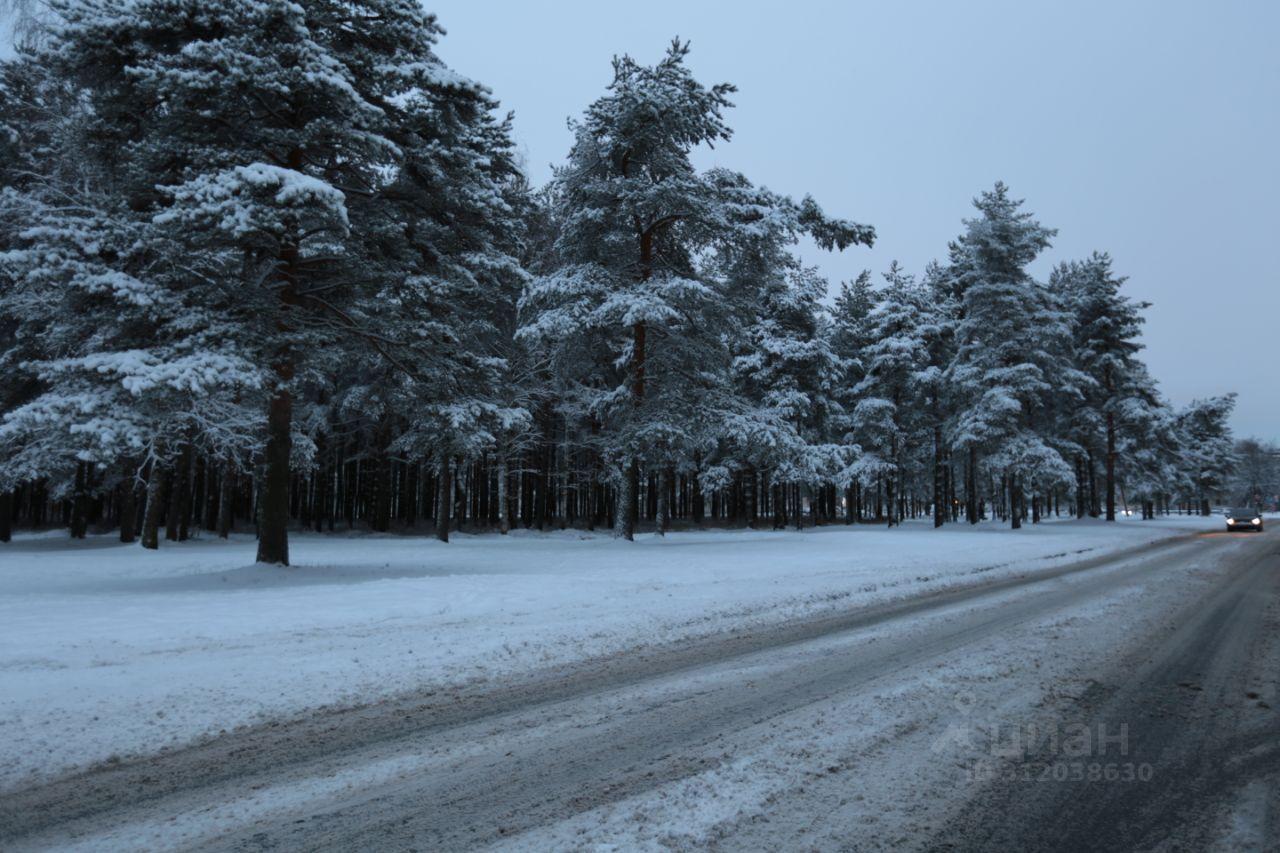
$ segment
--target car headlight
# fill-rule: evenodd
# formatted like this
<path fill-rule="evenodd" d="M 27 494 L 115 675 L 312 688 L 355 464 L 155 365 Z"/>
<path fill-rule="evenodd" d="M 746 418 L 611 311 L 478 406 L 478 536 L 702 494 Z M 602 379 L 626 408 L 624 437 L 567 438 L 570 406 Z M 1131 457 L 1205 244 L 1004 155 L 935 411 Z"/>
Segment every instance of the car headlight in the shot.
<path fill-rule="evenodd" d="M 1255 518 L 1252 520 L 1252 524 L 1257 525 L 1261 524 L 1261 519 L 1259 518 Z"/>
<path fill-rule="evenodd" d="M 1230 517 L 1229 516 L 1226 520 L 1227 525 L 1231 525 L 1235 523 L 1234 519 Z"/>

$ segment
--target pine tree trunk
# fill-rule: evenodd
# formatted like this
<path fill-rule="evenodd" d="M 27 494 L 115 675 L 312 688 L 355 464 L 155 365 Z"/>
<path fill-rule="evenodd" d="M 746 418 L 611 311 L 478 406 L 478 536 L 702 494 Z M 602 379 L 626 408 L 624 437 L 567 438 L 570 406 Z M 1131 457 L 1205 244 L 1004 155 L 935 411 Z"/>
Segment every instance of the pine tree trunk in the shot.
<path fill-rule="evenodd" d="M 892 473 L 885 478 L 885 486 L 886 504 L 888 516 L 887 521 L 887 527 L 892 528 L 896 523 L 898 511 L 895 494 L 895 475 Z"/>
<path fill-rule="evenodd" d="M 218 470 L 216 458 L 211 456 L 205 459 L 205 494 L 202 527 L 208 532 L 217 532 L 217 521 L 220 510 L 221 480 Z"/>
<path fill-rule="evenodd" d="M 184 441 L 169 480 L 169 503 L 166 518 L 166 541 L 180 541 L 186 538 L 184 529 L 187 525 L 186 515 L 189 508 L 189 494 L 190 490 L 189 477 L 192 449 L 189 442 Z"/>
<path fill-rule="evenodd" d="M 216 525 L 218 536 L 224 539 L 228 538 L 233 525 L 235 488 L 237 477 L 237 471 L 233 462 L 228 459 L 224 464 L 219 486 L 218 515 Z"/>
<path fill-rule="evenodd" d="M 120 491 L 119 518 L 119 539 L 121 543 L 128 544 L 135 541 L 137 500 L 135 475 L 132 461 L 127 460 L 123 463 L 124 475 L 119 487 Z"/>
<path fill-rule="evenodd" d="M 1096 466 L 1092 451 L 1089 451 L 1087 457 L 1087 469 L 1089 500 L 1089 513 L 1090 517 L 1096 518 L 1101 514 L 1100 507 L 1100 497 L 1097 489 Z"/>
<path fill-rule="evenodd" d="M 371 528 L 377 532 L 387 532 L 390 528 L 392 501 L 392 480 L 391 461 L 381 439 L 380 445 L 375 462 L 374 481 L 374 504 Z"/>
<path fill-rule="evenodd" d="M 637 505 L 639 473 L 637 460 L 633 457 L 630 461 L 628 468 L 623 477 L 617 504 L 617 509 L 615 523 L 615 535 L 630 541 L 634 541 L 634 533 L 638 509 Z"/>
<path fill-rule="evenodd" d="M 1012 529 L 1020 529 L 1022 525 L 1022 495 L 1021 482 L 1019 476 L 1015 474 L 1011 474 L 1008 479 L 1009 481 L 1009 511 Z"/>
<path fill-rule="evenodd" d="M 955 469 L 952 455 L 948 453 L 945 472 L 947 481 L 947 505 L 949 509 L 950 519 L 953 522 L 958 523 L 960 510 L 957 498 L 956 486 Z"/>
<path fill-rule="evenodd" d="M 659 536 L 664 535 L 670 524 L 670 510 L 668 492 L 669 473 L 667 468 L 664 466 L 659 468 L 657 485 L 656 530 Z"/>
<path fill-rule="evenodd" d="M 593 498 L 591 510 L 591 522 L 588 529 L 594 529 L 599 526 L 605 526 L 608 522 L 606 488 L 604 482 L 604 474 L 601 456 L 598 450 L 594 448 L 589 449 L 591 469 L 591 490 Z M 593 439 L 600 433 L 600 422 L 593 416 L 590 420 L 590 432 Z"/>
<path fill-rule="evenodd" d="M 180 502 L 179 542 L 189 540 L 193 520 L 195 490 L 192 482 L 192 474 L 194 466 L 194 460 L 193 451 L 189 443 L 185 447 L 187 459 L 184 468 L 186 472 L 186 478 Z"/>
<path fill-rule="evenodd" d="M 288 533 L 291 475 L 291 433 L 293 402 L 290 386 L 295 374 L 296 366 L 288 345 L 281 345 L 274 366 L 276 386 L 268 403 L 264 482 L 257 511 L 258 531 L 257 563 L 289 565 Z M 291 242 L 282 246 L 279 254 L 280 268 L 276 330 L 282 337 L 291 331 L 287 314 L 299 306 L 299 247 Z M 305 153 L 299 148 L 292 148 L 285 158 L 285 166 L 296 171 L 302 171 Z"/>
<path fill-rule="evenodd" d="M 291 393 L 286 384 L 292 377 L 292 366 L 277 369 L 280 382 L 270 401 L 268 411 L 268 434 L 265 452 L 265 473 L 258 514 L 258 536 L 257 563 L 289 565 L 288 535 L 290 484 L 291 426 L 293 401 Z"/>
<path fill-rule="evenodd" d="M 451 520 L 451 527 L 460 530 L 467 519 L 466 514 L 467 501 L 466 482 L 466 470 L 461 459 L 455 462 L 453 480 L 453 516 Z"/>
<path fill-rule="evenodd" d="M 1116 487 L 1115 470 L 1116 452 L 1116 433 L 1114 412 L 1108 411 L 1106 417 L 1106 433 L 1107 449 L 1105 463 L 1106 520 L 1113 523 L 1116 519 Z"/>
<path fill-rule="evenodd" d="M 695 524 L 700 527 L 704 524 L 705 518 L 705 498 L 703 493 L 701 483 L 696 470 L 691 476 L 691 502 L 692 518 Z"/>
<path fill-rule="evenodd" d="M 497 476 L 498 525 L 500 534 L 507 535 L 510 529 L 510 524 L 508 500 L 508 465 L 506 455 L 500 453 Z"/>
<path fill-rule="evenodd" d="M 0 543 L 7 543 L 11 541 L 14 502 L 14 490 L 6 490 L 0 493 Z"/>
<path fill-rule="evenodd" d="M 153 550 L 159 548 L 159 526 L 167 495 L 166 482 L 168 478 L 168 470 L 160 460 L 160 454 L 158 450 L 152 462 L 147 484 L 146 501 L 141 539 L 142 547 Z"/>
<path fill-rule="evenodd" d="M 683 476 L 676 473 L 674 467 L 669 467 L 667 471 L 667 495 L 669 510 L 668 517 L 669 525 L 676 519 L 684 516 L 681 510 L 682 504 L 680 487 Z"/>
<path fill-rule="evenodd" d="M 620 497 L 617 523 L 618 535 L 630 541 L 634 541 L 634 531 L 639 509 L 638 504 L 639 467 L 637 458 L 632 457 L 623 486 L 623 493 Z M 643 404 L 645 389 L 647 330 L 644 321 L 633 324 L 632 383 L 633 403 L 637 409 Z M 644 281 L 651 277 L 653 258 L 653 231 L 645 230 L 639 236 L 640 263 L 639 280 Z"/>
<path fill-rule="evenodd" d="M 183 489 L 182 458 L 180 453 L 171 467 L 166 469 L 166 491 L 165 530 L 164 537 L 166 541 L 177 541 L 180 516 L 179 502 L 181 493 Z"/>
<path fill-rule="evenodd" d="M 316 468 L 313 477 L 313 492 L 310 503 L 310 521 L 312 529 L 318 533 L 323 531 L 328 505 L 328 491 L 330 487 L 329 469 L 327 463 L 327 455 L 321 443 L 317 442 Z"/>
<path fill-rule="evenodd" d="M 497 523 L 496 503 L 493 499 L 492 493 L 492 475 L 486 454 L 484 458 L 476 462 L 476 521 L 489 527 Z"/>
<path fill-rule="evenodd" d="M 534 510 L 537 530 L 543 530 L 552 517 L 554 506 L 551 483 L 552 483 L 551 468 L 553 460 L 544 439 L 544 445 L 538 449 L 539 463 L 537 485 L 537 499 Z"/>
<path fill-rule="evenodd" d="M 452 502 L 452 475 L 450 459 L 443 456 L 438 465 L 437 480 L 436 515 L 435 525 L 437 540 L 448 543 L 451 521 L 450 517 Z"/>
<path fill-rule="evenodd" d="M 946 495 L 947 486 L 942 441 L 942 433 L 940 424 L 935 424 L 933 431 L 934 455 L 933 526 L 938 529 L 943 526 L 946 520 L 945 514 L 947 510 Z"/>
<path fill-rule="evenodd" d="M 406 491 L 402 499 L 405 505 L 403 517 L 407 527 L 412 530 L 416 525 L 419 514 L 419 504 L 421 472 L 419 464 L 415 462 L 411 465 L 407 465 L 406 484 Z M 327 493 L 327 480 L 325 480 Z"/>
<path fill-rule="evenodd" d="M 87 531 L 87 508 L 88 501 L 87 488 L 87 463 L 79 460 L 76 467 L 70 526 L 70 538 L 81 539 L 85 538 Z"/>
<path fill-rule="evenodd" d="M 968 459 L 966 469 L 966 502 L 967 522 L 972 525 L 977 524 L 979 520 L 979 511 L 977 489 L 977 448 L 971 445 L 968 449 Z"/>
<path fill-rule="evenodd" d="M 1086 505 L 1087 487 L 1085 471 L 1085 463 L 1082 457 L 1076 456 L 1076 483 L 1075 512 L 1076 518 L 1081 519 L 1085 518 L 1086 514 Z"/>
<path fill-rule="evenodd" d="M 187 531 L 192 527 L 201 525 L 201 515 L 206 507 L 207 477 L 205 455 L 196 453 L 194 461 L 194 479 L 190 494 L 190 510 L 184 517 Z M 186 538 L 185 533 L 181 538 Z"/>

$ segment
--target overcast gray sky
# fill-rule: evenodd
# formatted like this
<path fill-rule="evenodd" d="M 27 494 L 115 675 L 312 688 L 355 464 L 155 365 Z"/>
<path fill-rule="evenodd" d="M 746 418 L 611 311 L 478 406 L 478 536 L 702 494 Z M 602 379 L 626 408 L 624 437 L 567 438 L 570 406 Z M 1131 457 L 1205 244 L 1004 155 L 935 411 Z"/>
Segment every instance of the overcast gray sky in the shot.
<path fill-rule="evenodd" d="M 805 251 L 834 283 L 868 266 L 878 274 L 895 258 L 917 273 L 958 233 L 973 196 L 1001 178 L 1059 237 L 1034 272 L 1045 277 L 1054 262 L 1110 250 L 1132 296 L 1153 302 L 1145 335 L 1148 364 L 1174 403 L 1232 390 L 1241 394 L 1234 425 L 1238 434 L 1280 439 L 1280 399 L 1274 366 L 1280 364 L 1280 295 L 1274 249 L 1280 226 L 1280 2 L 893 2 L 859 3 L 794 0 L 784 3 L 649 0 L 644 3 L 427 0 L 448 31 L 438 51 L 455 69 L 489 85 L 515 116 L 515 129 L 535 181 L 543 183 L 570 148 L 566 117 L 575 116 L 610 82 L 610 56 L 625 52 L 652 63 L 674 35 L 692 41 L 691 65 L 704 83 L 730 81 L 740 87 L 730 119 L 736 137 L 700 162 L 730 166 L 777 191 L 813 194 L 829 212 L 876 225 L 878 245 L 833 256 Z"/>

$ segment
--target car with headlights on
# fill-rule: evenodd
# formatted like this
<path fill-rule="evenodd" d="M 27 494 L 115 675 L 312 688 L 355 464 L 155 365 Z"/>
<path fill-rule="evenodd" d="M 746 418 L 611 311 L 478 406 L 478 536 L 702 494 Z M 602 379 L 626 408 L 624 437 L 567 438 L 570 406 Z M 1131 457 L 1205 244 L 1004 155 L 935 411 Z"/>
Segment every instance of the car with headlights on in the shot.
<path fill-rule="evenodd" d="M 1244 530 L 1263 531 L 1263 522 L 1260 511 L 1249 508 L 1232 508 L 1227 512 L 1226 519 L 1228 531 Z"/>

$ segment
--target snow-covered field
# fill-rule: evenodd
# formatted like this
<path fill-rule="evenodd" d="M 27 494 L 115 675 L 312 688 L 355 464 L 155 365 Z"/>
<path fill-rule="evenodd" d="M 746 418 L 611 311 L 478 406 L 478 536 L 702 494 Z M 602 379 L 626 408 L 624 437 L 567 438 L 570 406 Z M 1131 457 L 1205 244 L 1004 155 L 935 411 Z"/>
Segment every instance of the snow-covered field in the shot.
<path fill-rule="evenodd" d="M 1177 517 L 1149 522 L 1052 522 L 1014 532 L 993 524 L 933 530 L 922 524 L 895 530 L 834 527 L 801 532 L 690 532 L 626 542 L 579 532 L 455 537 L 448 546 L 423 537 L 298 535 L 291 541 L 294 568 L 252 566 L 254 543 L 250 537 L 191 541 L 148 552 L 104 536 L 73 543 L 63 533 L 20 536 L 0 550 L 0 791 L 42 776 L 118 757 L 155 752 L 210 734 L 327 705 L 364 703 L 413 689 L 481 681 L 543 666 L 750 625 L 773 623 L 1053 566 L 1166 537 L 1221 526 L 1221 519 Z"/>

